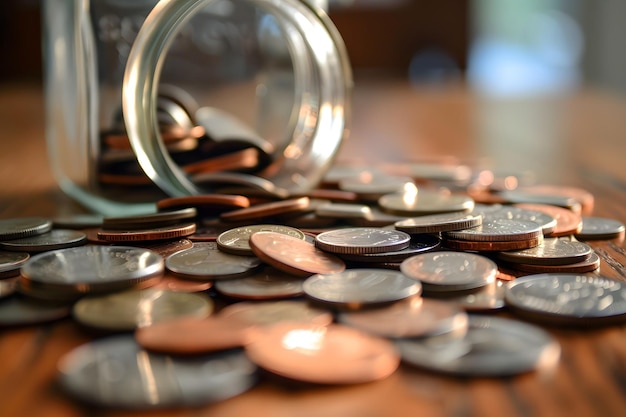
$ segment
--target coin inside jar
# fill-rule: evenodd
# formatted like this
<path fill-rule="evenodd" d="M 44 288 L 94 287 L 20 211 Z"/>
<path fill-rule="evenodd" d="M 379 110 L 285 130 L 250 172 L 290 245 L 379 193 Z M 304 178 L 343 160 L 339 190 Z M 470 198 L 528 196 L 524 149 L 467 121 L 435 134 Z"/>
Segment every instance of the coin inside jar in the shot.
<path fill-rule="evenodd" d="M 257 339 L 245 347 L 246 354 L 257 365 L 275 374 L 295 380 L 321 384 L 352 384 L 369 382 L 386 378 L 394 372 L 399 365 L 399 358 L 392 344 L 388 341 L 342 325 L 319 326 L 308 323 L 295 323 L 278 323 L 266 329 L 263 337 Z"/>

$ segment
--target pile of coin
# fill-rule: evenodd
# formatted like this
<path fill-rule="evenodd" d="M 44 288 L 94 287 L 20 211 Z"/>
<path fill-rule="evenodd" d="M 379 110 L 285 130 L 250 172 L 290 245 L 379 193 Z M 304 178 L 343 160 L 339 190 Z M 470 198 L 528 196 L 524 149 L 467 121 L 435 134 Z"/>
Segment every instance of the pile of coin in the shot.
<path fill-rule="evenodd" d="M 617 221 L 581 215 L 583 202 L 563 201 L 559 207 L 534 194 L 531 201 L 479 203 L 456 186 L 442 190 L 405 177 L 361 172 L 358 181 L 351 170 L 331 171 L 323 187 L 303 195 L 283 197 L 270 188 L 259 187 L 253 192 L 166 198 L 158 202 L 156 212 L 140 216 L 65 219 L 24 218 L 0 220 L 0 325 L 15 326 L 71 317 L 81 328 L 107 336 L 68 352 L 59 364 L 59 378 L 69 394 L 96 404 L 127 408 L 193 406 L 228 398 L 249 389 L 265 375 L 281 380 L 334 385 L 375 381 L 391 375 L 401 363 L 448 374 L 471 376 L 513 375 L 556 365 L 560 354 L 559 342 L 535 323 L 582 326 L 622 323 L 626 320 L 626 284 L 599 275 L 599 258 L 583 239 L 623 239 L 624 225 Z M 505 308 L 522 320 L 499 317 L 496 312 Z M 147 388 L 146 371 L 154 374 L 153 385 Z"/>

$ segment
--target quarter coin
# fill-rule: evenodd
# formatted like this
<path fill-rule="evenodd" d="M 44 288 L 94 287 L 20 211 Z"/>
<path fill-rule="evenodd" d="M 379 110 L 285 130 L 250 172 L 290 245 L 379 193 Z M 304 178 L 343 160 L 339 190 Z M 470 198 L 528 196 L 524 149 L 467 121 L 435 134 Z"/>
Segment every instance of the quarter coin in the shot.
<path fill-rule="evenodd" d="M 493 261 L 481 255 L 463 252 L 445 251 L 438 251 L 413 256 L 403 261 L 400 266 L 400 271 L 406 276 L 421 282 L 424 292 L 446 292 L 463 291 L 481 288 L 495 281 L 497 266 Z"/>
<path fill-rule="evenodd" d="M 557 225 L 557 222 L 555 218 L 541 211 L 533 210 L 507 205 L 499 205 L 497 210 L 491 209 L 481 212 L 479 208 L 474 208 L 473 213 L 483 215 L 483 223 L 488 223 L 494 220 L 511 220 L 527 222 L 533 222 L 540 226 L 543 233 L 545 235 L 552 233 Z"/>
<path fill-rule="evenodd" d="M 542 229 L 536 222 L 504 219 L 498 219 L 488 220 L 484 219 L 481 225 L 473 228 L 445 232 L 443 235 L 445 239 L 458 240 L 466 240 L 476 242 L 486 242 L 519 241 L 535 239 L 543 236 Z"/>
<path fill-rule="evenodd" d="M 623 323 L 626 318 L 626 289 L 625 284 L 617 280 L 599 276 L 570 273 L 558 274 L 543 273 L 521 277 L 508 283 L 505 292 L 505 300 L 508 306 L 524 316 L 545 322 L 557 324 L 586 325 L 609 323 Z"/>
<path fill-rule="evenodd" d="M 304 293 L 314 300 L 339 307 L 358 308 L 369 305 L 373 305 L 393 302 L 421 294 L 422 288 L 420 282 L 410 278 L 398 271 L 381 269 L 349 269 L 339 273 L 314 275 L 306 279 L 303 285 Z"/>
<path fill-rule="evenodd" d="M 327 326 L 320 326 L 307 323 L 280 323 L 267 328 L 262 337 L 245 346 L 245 352 L 250 359 L 259 366 L 273 373 L 290 379 L 319 384 L 347 384 L 364 383 L 386 378 L 394 372 L 399 365 L 399 358 L 391 342 L 345 326 L 334 324 Z"/>
<path fill-rule="evenodd" d="M 593 249 L 588 245 L 584 243 L 567 239 L 555 238 L 545 238 L 539 245 L 532 248 L 516 251 L 504 251 L 497 254 L 498 258 L 508 262 L 529 264 L 542 265 L 561 265 L 570 264 L 583 261 L 591 256 Z"/>
<path fill-rule="evenodd" d="M 324 251 L 339 254 L 355 254 L 385 252 L 404 249 L 410 244 L 410 235 L 400 231 L 379 228 L 363 227 L 357 227 L 355 228 L 336 229 L 323 232 L 317 235 L 315 241 L 315 246 Z"/>
<path fill-rule="evenodd" d="M 213 310 L 213 302 L 208 296 L 192 293 L 178 292 L 149 288 L 140 290 L 134 289 L 100 296 L 86 297 L 76 302 L 73 308 L 73 316 L 80 323 L 91 328 L 113 331 L 127 331 L 180 317 L 208 317 Z"/>
<path fill-rule="evenodd" d="M 254 255 L 249 243 L 250 236 L 254 233 L 261 231 L 268 231 L 285 234 L 299 239 L 304 240 L 305 236 L 303 232 L 293 227 L 281 225 L 267 224 L 259 224 L 257 225 L 252 225 L 239 227 L 230 229 L 219 234 L 216 240 L 219 249 L 225 252 L 241 255 Z"/>
<path fill-rule="evenodd" d="M 511 376 L 539 369 L 553 368 L 559 360 L 561 348 L 557 341 L 543 329 L 533 325 L 509 319 L 476 315 L 470 315 L 467 335 L 462 339 L 414 338 L 397 339 L 396 344 L 403 361 L 421 368 L 452 375 L 493 377 L 500 376 Z"/>
<path fill-rule="evenodd" d="M 21 238 L 45 233 L 51 230 L 52 226 L 52 221 L 48 219 L 39 217 L 27 217 L 25 218 L 18 218 L 4 219 L 0 220 L 0 240 L 7 240 Z"/>
<path fill-rule="evenodd" d="M 411 217 L 416 216 L 442 213 L 457 212 L 470 212 L 474 207 L 474 200 L 466 195 L 445 193 L 421 188 L 415 193 L 404 193 L 388 194 L 383 196 L 378 199 L 378 204 L 382 210 L 392 214 Z"/>
<path fill-rule="evenodd" d="M 196 242 L 192 248 L 183 250 L 166 257 L 165 264 L 168 270 L 177 275 L 188 279 L 201 280 L 205 281 L 217 279 L 242 277 L 251 273 L 261 266 L 261 261 L 255 256 L 242 256 L 229 254 L 219 250 L 215 242 Z"/>
<path fill-rule="evenodd" d="M 623 223 L 619 221 L 611 219 L 598 217 L 582 217 L 582 227 L 580 231 L 574 235 L 575 237 L 581 240 L 605 240 L 617 238 L 624 235 L 625 227 Z"/>
<path fill-rule="evenodd" d="M 227 280 L 223 280 L 215 282 L 215 288 L 219 293 L 232 298 L 256 300 L 264 300 L 294 297 L 299 296 L 303 294 L 302 279 L 286 273 L 270 266 L 266 266 L 259 271 L 249 276 L 242 278 Z"/>
<path fill-rule="evenodd" d="M 245 392 L 256 383 L 256 366 L 249 361 L 240 349 L 206 355 L 187 357 L 179 357 L 150 352 L 141 348 L 130 334 L 104 338 L 79 346 L 62 357 L 58 364 L 59 379 L 63 389 L 71 395 L 83 401 L 100 406 L 130 409 L 154 409 L 168 407 L 198 406 L 223 400 Z"/>
<path fill-rule="evenodd" d="M 478 214 L 469 214 L 461 212 L 454 212 L 452 213 L 443 213 L 410 218 L 398 221 L 394 223 L 394 227 L 398 230 L 411 234 L 436 233 L 454 230 L 466 229 L 476 227 L 482 224 L 483 217 Z"/>
<path fill-rule="evenodd" d="M 128 230 L 122 231 L 106 230 L 102 229 L 97 232 L 97 237 L 105 241 L 112 242 L 125 242 L 148 241 L 171 239 L 175 239 L 192 235 L 196 230 L 196 223 L 183 224 L 163 227 L 145 230 Z"/>
<path fill-rule="evenodd" d="M 42 234 L 12 240 L 3 242 L 0 242 L 0 247 L 5 250 L 23 252 L 41 252 L 74 247 L 84 245 L 87 241 L 87 235 L 81 231 L 60 229 L 54 229 L 50 231 Z"/>
<path fill-rule="evenodd" d="M 254 232 L 250 237 L 249 243 L 255 255 L 264 262 L 282 271 L 298 276 L 307 277 L 313 274 L 328 274 L 342 272 L 345 268 L 345 263 L 339 258 L 332 254 L 324 252 L 305 240 L 280 233 L 268 231 Z"/>

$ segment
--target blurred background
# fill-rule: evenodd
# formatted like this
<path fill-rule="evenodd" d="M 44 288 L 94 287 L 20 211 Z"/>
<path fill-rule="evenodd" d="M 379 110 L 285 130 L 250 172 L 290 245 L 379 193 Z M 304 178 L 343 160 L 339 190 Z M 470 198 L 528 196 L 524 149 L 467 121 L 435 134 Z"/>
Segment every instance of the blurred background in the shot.
<path fill-rule="evenodd" d="M 489 95 L 521 95 L 565 92 L 585 86 L 626 94 L 626 52 L 622 42 L 626 37 L 626 2 L 622 0 L 440 0 L 321 0 L 327 4 L 329 13 L 345 40 L 357 80 L 362 77 L 406 77 L 416 84 L 436 86 L 453 82 L 466 82 L 469 86 Z M 41 82 L 41 51 L 40 0 L 2 0 L 0 4 L 0 83 L 23 82 Z"/>

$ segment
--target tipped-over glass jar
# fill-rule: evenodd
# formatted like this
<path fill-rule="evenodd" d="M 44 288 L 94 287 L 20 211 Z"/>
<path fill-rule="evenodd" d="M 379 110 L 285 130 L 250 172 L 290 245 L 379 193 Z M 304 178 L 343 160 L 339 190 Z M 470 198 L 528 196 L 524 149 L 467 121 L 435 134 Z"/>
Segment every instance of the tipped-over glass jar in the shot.
<path fill-rule="evenodd" d="M 135 214 L 154 211 L 154 203 L 164 197 L 260 188 L 286 196 L 314 188 L 331 164 L 348 129 L 349 105 L 352 82 L 351 70 L 342 39 L 322 8 L 302 0 L 47 0 L 43 3 L 46 116 L 46 132 L 50 164 L 60 187 L 89 210 L 106 215 Z"/>

